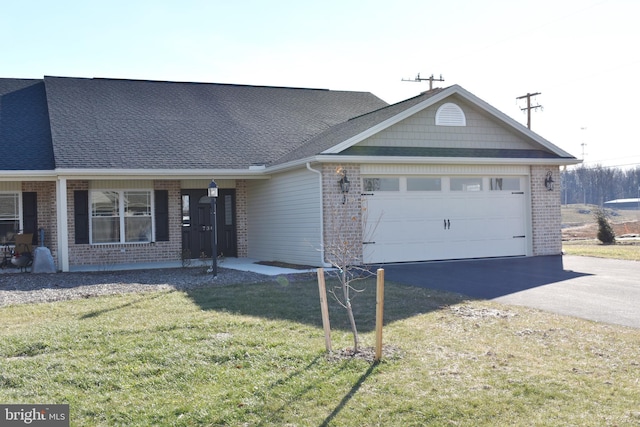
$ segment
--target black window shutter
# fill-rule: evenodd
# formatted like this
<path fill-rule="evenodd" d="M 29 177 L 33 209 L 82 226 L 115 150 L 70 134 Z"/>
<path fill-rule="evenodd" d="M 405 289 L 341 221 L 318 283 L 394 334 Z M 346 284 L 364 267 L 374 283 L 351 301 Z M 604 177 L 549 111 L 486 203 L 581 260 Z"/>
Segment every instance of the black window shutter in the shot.
<path fill-rule="evenodd" d="M 38 237 L 37 226 L 37 192 L 22 192 L 23 216 L 23 234 L 33 233 L 33 239 L 32 243 L 36 245 Z"/>
<path fill-rule="evenodd" d="M 156 234 L 156 241 L 169 241 L 169 223 L 168 200 L 168 190 L 156 190 L 154 195 L 155 199 L 155 212 Z"/>
<path fill-rule="evenodd" d="M 89 202 L 88 198 L 89 194 L 87 190 L 78 190 L 74 192 L 75 227 L 75 244 L 89 244 Z"/>

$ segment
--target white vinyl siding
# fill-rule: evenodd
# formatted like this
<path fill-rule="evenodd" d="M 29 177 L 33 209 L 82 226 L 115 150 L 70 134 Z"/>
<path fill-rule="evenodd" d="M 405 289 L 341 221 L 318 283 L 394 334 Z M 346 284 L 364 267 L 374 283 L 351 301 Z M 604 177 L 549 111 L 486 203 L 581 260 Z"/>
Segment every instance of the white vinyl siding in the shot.
<path fill-rule="evenodd" d="M 247 187 L 248 195 L 248 258 L 270 261 L 280 261 L 304 265 L 321 266 L 321 226 L 320 181 L 318 175 L 304 169 L 274 176 L 271 180 L 248 181 Z"/>

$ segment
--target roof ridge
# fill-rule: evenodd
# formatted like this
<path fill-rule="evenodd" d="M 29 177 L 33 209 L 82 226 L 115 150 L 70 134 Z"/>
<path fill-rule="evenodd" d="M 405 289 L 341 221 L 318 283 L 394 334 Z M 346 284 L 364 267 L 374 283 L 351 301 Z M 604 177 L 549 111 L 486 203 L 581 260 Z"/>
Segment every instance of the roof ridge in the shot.
<path fill-rule="evenodd" d="M 367 92 L 334 90 L 323 88 L 311 88 L 287 86 L 263 85 L 242 84 L 234 83 L 205 82 L 191 81 L 163 80 L 125 78 L 99 77 L 79 77 L 57 76 L 49 76 L 45 75 L 43 79 L 51 78 L 62 79 L 85 80 L 105 81 L 124 82 L 158 83 L 197 85 L 209 85 L 235 87 L 257 88 L 276 89 L 301 90 L 332 92 L 365 93 L 369 93 Z"/>
<path fill-rule="evenodd" d="M 378 109 L 350 118 L 348 121 L 354 120 L 365 116 L 371 114 L 390 108 L 400 105 L 404 103 L 411 102 L 416 99 L 420 97 L 424 97 L 426 99 L 439 93 L 449 88 L 449 87 L 445 88 L 437 88 L 427 91 L 422 92 L 417 95 L 392 104 L 387 105 Z M 428 94 L 430 96 L 424 96 Z"/>

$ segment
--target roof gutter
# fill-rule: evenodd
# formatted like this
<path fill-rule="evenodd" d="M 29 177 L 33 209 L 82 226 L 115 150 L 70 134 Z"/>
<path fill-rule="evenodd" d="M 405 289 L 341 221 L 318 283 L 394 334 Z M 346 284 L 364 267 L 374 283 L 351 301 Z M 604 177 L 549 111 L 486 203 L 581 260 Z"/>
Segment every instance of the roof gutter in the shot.
<path fill-rule="evenodd" d="M 582 163 L 582 160 L 574 158 L 480 158 L 458 157 L 428 157 L 370 156 L 336 155 L 322 155 L 322 154 L 303 159 L 289 162 L 269 167 L 265 171 L 268 173 L 277 173 L 298 168 L 306 164 L 308 169 L 310 163 L 346 163 L 379 164 L 387 163 L 398 164 L 447 164 L 464 165 L 471 164 L 494 165 L 574 165 Z"/>
<path fill-rule="evenodd" d="M 465 157 L 427 157 L 373 156 L 323 155 L 316 156 L 314 160 L 321 163 L 350 163 L 379 164 L 383 163 L 406 164 L 476 164 L 488 165 L 490 164 L 507 165 L 573 165 L 581 163 L 582 160 L 574 158 L 487 158 Z"/>
<path fill-rule="evenodd" d="M 26 181 L 55 181 L 57 178 L 57 174 L 52 171 L 25 171 L 21 170 L 19 171 L 0 171 L 0 181 L 13 181 L 17 180 Z"/>
<path fill-rule="evenodd" d="M 93 180 L 118 178 L 121 179 L 166 179 L 170 178 L 177 179 L 209 179 L 213 176 L 221 178 L 246 179 L 270 179 L 269 175 L 265 173 L 265 169 L 167 169 L 69 169 L 59 168 L 55 170 L 55 176 L 63 176 L 68 178 Z"/>
<path fill-rule="evenodd" d="M 325 253 L 324 249 L 325 245 L 324 238 L 324 223 L 323 194 L 322 173 L 317 170 L 312 168 L 309 162 L 306 163 L 306 168 L 310 171 L 317 174 L 319 178 L 319 182 L 320 214 L 320 246 L 321 262 L 324 268 L 328 268 L 333 266 L 325 261 Z"/>

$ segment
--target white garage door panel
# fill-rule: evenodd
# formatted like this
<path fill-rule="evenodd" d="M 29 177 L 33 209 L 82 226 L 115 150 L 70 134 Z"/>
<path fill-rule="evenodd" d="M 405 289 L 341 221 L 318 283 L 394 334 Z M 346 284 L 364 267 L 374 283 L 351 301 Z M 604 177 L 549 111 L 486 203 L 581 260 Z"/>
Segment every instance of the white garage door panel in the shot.
<path fill-rule="evenodd" d="M 526 199 L 523 193 L 485 191 L 478 192 L 452 192 L 446 191 L 435 193 L 407 192 L 378 192 L 366 197 L 369 228 L 375 228 L 375 232 L 364 237 L 370 243 L 363 246 L 363 256 L 366 263 L 402 262 L 410 261 L 526 255 L 527 250 L 526 223 Z"/>

